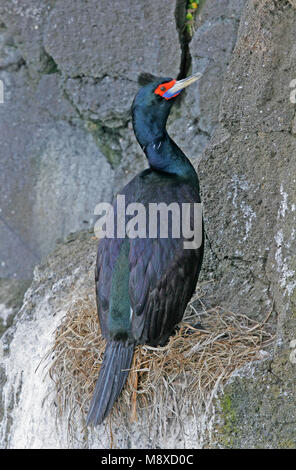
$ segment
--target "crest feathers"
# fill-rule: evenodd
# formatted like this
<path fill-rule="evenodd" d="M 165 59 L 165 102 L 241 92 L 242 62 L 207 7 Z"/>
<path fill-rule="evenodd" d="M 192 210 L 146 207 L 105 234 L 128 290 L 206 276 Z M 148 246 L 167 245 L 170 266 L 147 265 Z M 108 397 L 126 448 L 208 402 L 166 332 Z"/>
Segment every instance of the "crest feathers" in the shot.
<path fill-rule="evenodd" d="M 144 86 L 148 84 L 157 80 L 157 77 L 152 74 L 145 72 L 144 72 L 140 74 L 138 78 L 138 83 L 140 86 Z"/>

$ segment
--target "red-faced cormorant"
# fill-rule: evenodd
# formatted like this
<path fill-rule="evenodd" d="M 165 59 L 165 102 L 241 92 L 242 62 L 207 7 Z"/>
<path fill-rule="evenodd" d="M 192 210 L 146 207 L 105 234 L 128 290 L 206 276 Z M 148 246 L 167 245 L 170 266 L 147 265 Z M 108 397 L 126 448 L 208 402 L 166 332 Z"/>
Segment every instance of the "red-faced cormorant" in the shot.
<path fill-rule="evenodd" d="M 158 230 L 156 237 L 119 238 L 116 234 L 116 217 L 115 219 L 115 238 L 104 238 L 99 241 L 96 270 L 96 292 L 98 313 L 102 332 L 107 341 L 104 357 L 87 418 L 87 424 L 99 425 L 106 418 L 125 384 L 132 361 L 134 348 L 136 344 L 164 345 L 182 318 L 186 307 L 195 289 L 203 257 L 203 228 L 198 227 L 202 234 L 202 242 L 198 248 L 184 249 L 184 236 L 174 237 L 169 229 L 168 237 L 162 238 Z M 142 77 L 145 83 L 135 97 L 132 107 L 133 126 L 136 137 L 148 160 L 149 168 L 139 174 L 126 185 L 119 194 L 124 195 L 126 206 L 131 203 L 141 203 L 147 210 L 149 203 L 178 203 L 181 207 L 183 203 L 200 203 L 198 177 L 192 165 L 185 155 L 169 136 L 166 130 L 166 124 L 169 113 L 176 96 L 187 86 L 200 78 L 200 73 L 185 79 L 177 81 L 170 78 Z M 114 212 L 116 216 L 116 205 L 114 204 Z M 173 221 L 169 219 L 170 229 Z"/>

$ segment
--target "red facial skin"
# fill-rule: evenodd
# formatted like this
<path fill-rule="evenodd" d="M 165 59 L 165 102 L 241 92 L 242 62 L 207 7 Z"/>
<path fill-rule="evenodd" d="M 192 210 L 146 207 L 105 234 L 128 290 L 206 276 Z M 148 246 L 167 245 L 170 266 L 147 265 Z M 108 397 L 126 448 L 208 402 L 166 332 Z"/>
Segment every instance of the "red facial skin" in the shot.
<path fill-rule="evenodd" d="M 154 93 L 159 95 L 163 97 L 167 100 L 168 100 L 178 95 L 179 93 L 179 92 L 172 96 L 168 97 L 164 96 L 164 95 L 169 89 L 173 87 L 176 82 L 176 80 L 172 80 L 172 81 L 164 83 L 159 85 L 154 92 Z"/>

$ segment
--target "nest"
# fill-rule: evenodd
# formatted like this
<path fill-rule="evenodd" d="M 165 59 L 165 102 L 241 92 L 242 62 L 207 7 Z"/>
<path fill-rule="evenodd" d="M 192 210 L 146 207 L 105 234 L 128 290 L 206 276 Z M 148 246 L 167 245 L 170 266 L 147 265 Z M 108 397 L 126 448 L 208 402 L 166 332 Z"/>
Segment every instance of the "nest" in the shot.
<path fill-rule="evenodd" d="M 110 414 L 109 422 L 118 424 L 127 420 L 136 421 L 141 414 L 141 421 L 145 415 L 149 422 L 157 420 L 162 414 L 167 418 L 161 421 L 159 432 L 166 433 L 166 423 L 170 420 L 179 420 L 196 403 L 209 403 L 219 385 L 225 383 L 235 371 L 251 361 L 262 359 L 262 351 L 272 343 L 273 336 L 267 323 L 267 318 L 261 324 L 243 315 L 235 314 L 218 307 L 208 310 L 196 311 L 196 303 L 202 304 L 200 288 L 189 304 L 182 322 L 165 347 L 154 348 L 146 346 L 136 347 L 131 369 L 126 386 Z M 102 362 L 106 342 L 101 335 L 94 298 L 90 294 L 74 300 L 57 331 L 54 344 L 48 356 L 52 361 L 49 372 L 56 385 L 55 403 L 60 415 L 68 414 L 70 424 L 78 411 L 85 418 Z"/>

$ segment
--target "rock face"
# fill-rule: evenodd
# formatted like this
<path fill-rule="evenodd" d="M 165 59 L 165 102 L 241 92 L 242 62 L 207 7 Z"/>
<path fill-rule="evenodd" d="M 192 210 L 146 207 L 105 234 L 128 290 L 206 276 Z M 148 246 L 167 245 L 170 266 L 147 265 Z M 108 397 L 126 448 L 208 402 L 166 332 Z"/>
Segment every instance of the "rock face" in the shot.
<path fill-rule="evenodd" d="M 0 279 L 0 300 L 1 298 L 0 307 L 0 337 L 12 324 L 15 316 L 21 307 L 23 302 L 24 295 L 30 284 L 30 281 L 23 280 L 7 279 Z"/>
<path fill-rule="evenodd" d="M 295 385 L 296 371 L 290 344 L 296 337 L 295 296 L 296 279 L 295 268 L 295 163 L 296 141 L 292 131 L 293 122 L 295 118 L 295 106 L 290 99 L 291 89 L 289 85 L 296 75 L 295 62 L 295 28 L 296 12 L 286 3 L 249 1 L 241 18 L 238 38 L 223 86 L 223 93 L 220 105 L 219 124 L 199 166 L 205 212 L 205 224 L 211 247 L 208 251 L 205 278 L 212 272 L 216 281 L 212 290 L 212 302 L 227 306 L 236 312 L 243 311 L 253 317 L 263 319 L 269 310 L 277 313 L 277 336 L 275 344 L 275 357 L 271 363 L 254 367 L 251 373 L 235 377 L 225 389 L 220 402 L 220 426 L 217 425 L 217 445 L 232 447 L 296 447 L 295 420 Z"/>
<path fill-rule="evenodd" d="M 1 346 L 2 359 L 0 368 L 1 398 L 0 416 L 1 422 L 0 442 L 2 447 L 15 448 L 40 448 L 67 447 L 67 431 L 63 428 L 60 433 L 55 431 L 55 415 L 54 404 L 50 399 L 42 412 L 43 402 L 46 396 L 53 393 L 54 385 L 47 375 L 44 381 L 44 362 L 40 363 L 44 358 L 50 344 L 54 337 L 54 333 L 74 296 L 83 296 L 84 292 L 93 288 L 93 279 L 96 241 L 92 240 L 92 233 L 84 232 L 78 237 L 69 236 L 64 244 L 57 248 L 57 253 L 35 269 L 33 284 L 26 294 L 23 307 L 20 311 L 16 322 L 5 334 L 2 339 Z M 32 403 L 32 393 L 34 389 L 34 403 Z M 60 297 L 64 298 L 61 305 Z"/>
<path fill-rule="evenodd" d="M 129 110 L 136 90 L 138 73 L 146 71 L 165 76 L 175 76 L 179 73 L 181 50 L 174 14 L 175 6 L 170 0 L 142 3 L 114 1 L 110 9 L 110 2 L 92 0 L 86 4 L 80 0 L 56 2 L 22 0 L 14 2 L 2 1 L 0 7 L 0 78 L 4 85 L 4 102 L 0 106 L 1 136 L 1 164 L 5 170 L 0 172 L 1 209 L 0 229 L 0 277 L 30 278 L 35 264 L 54 247 L 57 239 L 66 236 L 70 231 L 90 227 L 94 221 L 94 208 L 99 201 L 110 201 L 114 191 L 144 166 L 144 158 L 131 132 Z"/>
<path fill-rule="evenodd" d="M 0 172 L 1 199 L 0 240 L 1 277 L 31 278 L 33 268 L 43 255 L 53 248 L 57 238 L 64 236 L 73 228 L 88 226 L 93 218 L 93 210 L 98 201 L 111 198 L 111 188 L 98 183 L 95 175 L 99 175 L 103 180 L 112 182 L 113 176 L 109 164 L 95 142 L 89 131 L 85 129 L 82 121 L 76 118 L 77 114 L 59 87 L 59 74 L 44 74 L 34 79 L 30 78 L 30 71 L 23 61 L 0 71 L 0 78 L 4 83 L 4 104 L 0 104 L 2 141 L 1 150 L 1 164 L 4 170 Z M 2 29 L 5 44 L 12 40 L 6 29 Z M 8 54 L 15 54 L 15 47 L 3 45 Z"/>
<path fill-rule="evenodd" d="M 224 0 L 219 2 L 213 1 L 206 1 L 205 5 L 197 19 L 195 33 L 189 45 L 192 67 L 192 72 L 201 72 L 203 76 L 196 87 L 186 94 L 183 105 L 171 126 L 173 132 L 178 143 L 187 155 L 191 156 L 198 163 L 218 123 L 220 101 L 224 78 L 236 40 L 240 17 L 244 0 Z"/>
<path fill-rule="evenodd" d="M 245 9 L 241 20 L 239 36 L 223 86 L 223 94 L 220 106 L 219 125 L 199 167 L 200 178 L 202 183 L 207 231 L 212 246 L 211 259 L 216 267 L 214 276 L 221 277 L 221 284 L 215 288 L 215 299 L 254 315 L 266 312 L 274 301 L 276 310 L 285 313 L 291 306 L 295 284 L 294 246 L 295 206 L 295 177 L 294 160 L 290 157 L 294 154 L 296 142 L 291 130 L 296 108 L 291 102 L 289 85 L 295 74 L 293 67 L 295 34 L 293 26 L 296 12 L 289 7 L 275 6 L 273 2 L 266 2 L 265 7 L 259 2 L 250 2 Z"/>
<path fill-rule="evenodd" d="M 273 355 L 267 360 L 251 364 L 234 374 L 229 383 L 219 389 L 209 414 L 183 418 L 188 438 L 180 444 L 169 431 L 162 439 L 140 442 L 138 437 L 146 424 L 127 425 L 127 433 L 116 432 L 117 447 L 179 447 L 198 447 L 263 448 L 296 447 L 295 385 L 296 371 L 295 347 L 296 331 L 295 217 L 296 213 L 295 170 L 295 78 L 296 11 L 291 2 L 271 0 L 208 0 L 196 21 L 196 31 L 189 46 L 192 70 L 205 73 L 197 86 L 186 93 L 170 117 L 169 130 L 173 138 L 196 163 L 201 183 L 207 241 L 206 253 L 201 279 L 207 281 L 205 306 L 219 305 L 261 321 L 269 314 L 276 331 Z M 137 87 L 136 78 L 141 70 L 175 77 L 179 72 L 185 45 L 176 27 L 174 1 L 152 2 L 137 5 L 133 2 L 113 2 L 111 11 L 107 2 L 87 2 L 63 0 L 59 2 L 3 0 L 0 7 L 2 61 L 0 67 L 0 79 L 4 81 L 5 101 L 0 107 L 3 140 L 1 162 L 5 163 L 6 173 L 0 172 L 1 210 L 0 255 L 2 273 L 8 277 L 28 277 L 37 261 L 53 247 L 56 240 L 69 232 L 92 224 L 93 210 L 97 201 L 110 199 L 113 192 L 146 164 L 132 135 L 128 110 Z M 86 435 L 78 421 L 74 440 L 67 441 L 66 419 L 56 426 L 55 409 L 47 398 L 53 391 L 53 384 L 37 367 L 53 339 L 55 331 L 71 302 L 93 288 L 93 267 L 96 245 L 89 231 L 68 238 L 49 258 L 36 268 L 33 283 L 14 323 L 2 338 L 3 359 L 0 374 L 0 441 L 2 447 L 110 447 L 103 430 Z M 32 388 L 37 391 L 32 403 Z"/>

